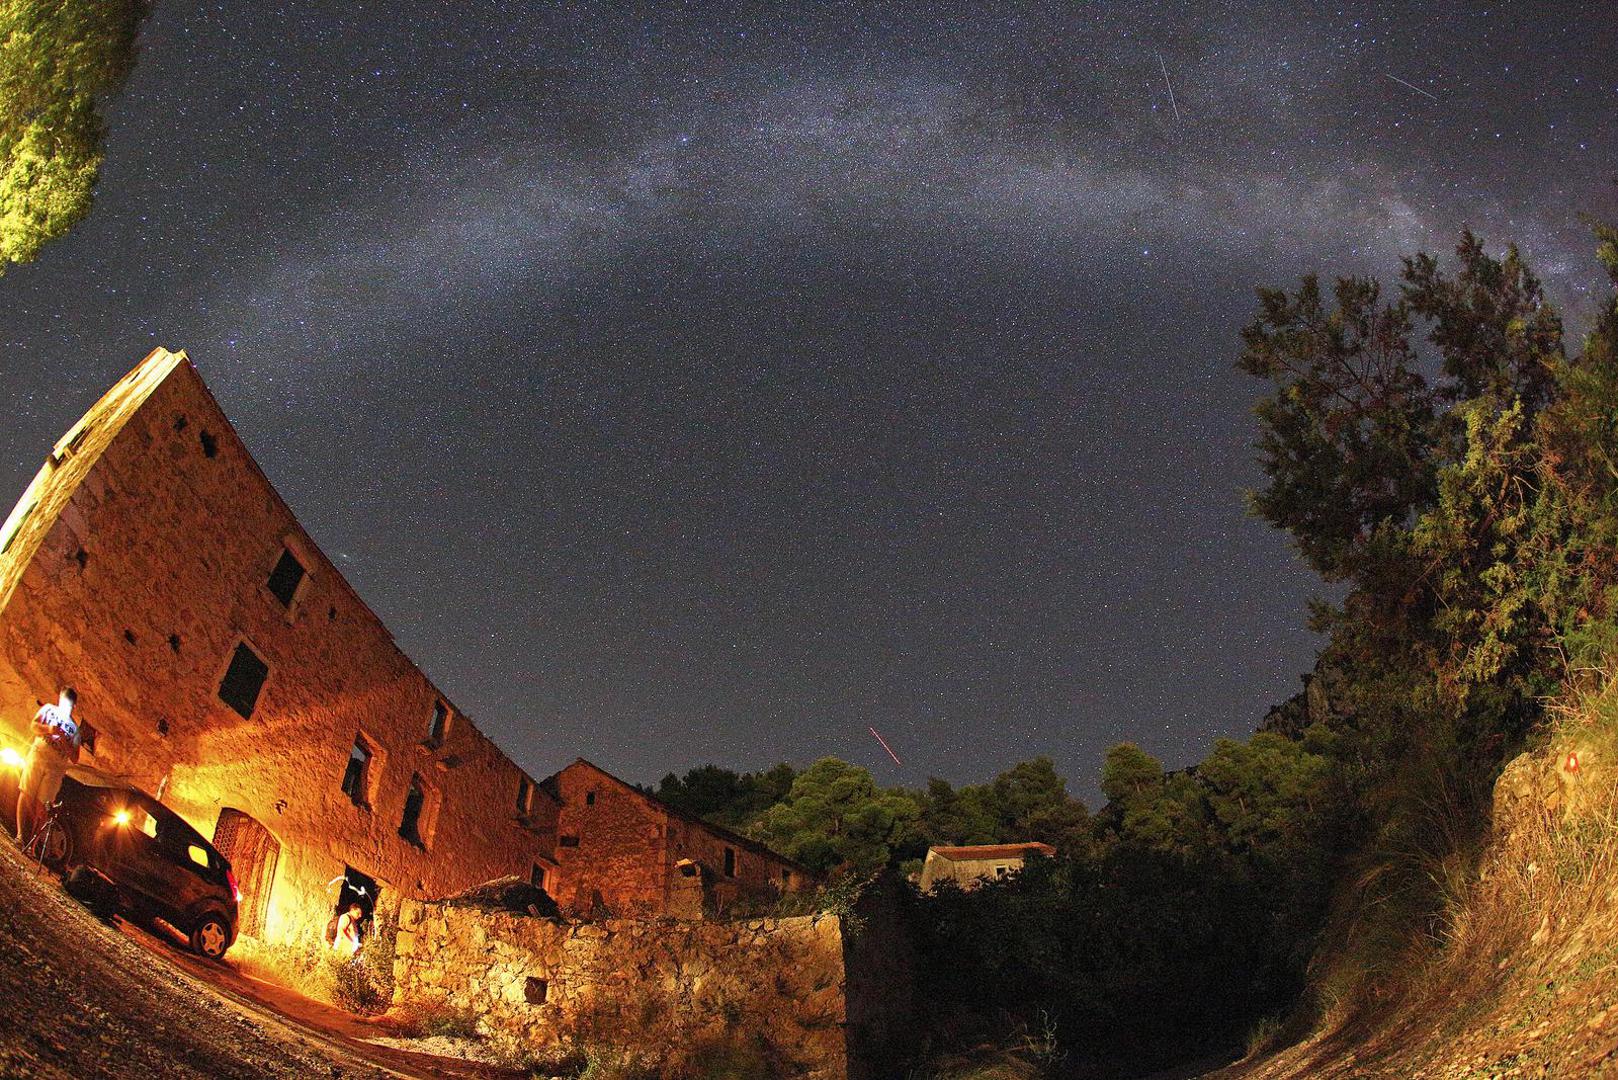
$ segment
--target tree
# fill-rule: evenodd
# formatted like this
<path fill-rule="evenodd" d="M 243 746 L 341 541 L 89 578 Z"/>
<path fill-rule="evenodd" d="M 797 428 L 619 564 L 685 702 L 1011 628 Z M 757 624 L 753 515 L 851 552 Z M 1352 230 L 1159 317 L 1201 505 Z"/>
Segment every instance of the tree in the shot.
<path fill-rule="evenodd" d="M 780 763 L 768 770 L 743 774 L 711 764 L 691 769 L 682 778 L 670 772 L 663 777 L 654 793 L 658 798 L 682 811 L 730 828 L 744 829 L 753 823 L 771 806 L 786 796 L 797 774 L 790 764 Z"/>
<path fill-rule="evenodd" d="M 917 799 L 902 792 L 878 790 L 868 770 L 831 758 L 821 759 L 796 777 L 786 798 L 768 809 L 753 830 L 758 839 L 818 872 L 833 870 L 856 874 L 871 873 L 890 863 L 899 847 L 914 843 L 921 812 Z"/>
<path fill-rule="evenodd" d="M 134 64 L 138 29 L 150 11 L 150 0 L 9 0 L 0 11 L 0 273 L 8 264 L 32 261 L 46 241 L 62 235 L 89 212 L 102 160 L 105 123 L 99 110 L 100 101 L 123 86 Z"/>

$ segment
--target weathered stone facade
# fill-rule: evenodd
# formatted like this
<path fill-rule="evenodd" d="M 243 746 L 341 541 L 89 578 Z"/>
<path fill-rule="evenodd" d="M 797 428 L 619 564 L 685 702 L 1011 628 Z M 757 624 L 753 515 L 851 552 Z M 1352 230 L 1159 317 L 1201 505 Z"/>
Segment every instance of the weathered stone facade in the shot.
<path fill-rule="evenodd" d="M 59 444 L 0 533 L 0 741 L 20 748 L 37 704 L 70 683 L 79 691 L 79 716 L 96 731 L 85 760 L 150 790 L 229 852 L 243 887 L 243 929 L 271 944 L 317 944 L 337 897 L 336 880 L 350 868 L 377 881 L 384 908 L 404 897 L 442 896 L 497 877 L 553 869 L 554 809 L 533 783 L 398 649 L 386 629 L 303 530 L 257 466 L 185 355 L 158 349 L 112 389 Z M 370 759 L 350 765 L 357 744 Z M 517 809 L 523 791 L 529 792 L 530 812 Z"/>
<path fill-rule="evenodd" d="M 582 759 L 545 781 L 542 788 L 556 800 L 557 869 L 550 891 L 564 912 L 577 915 L 675 915 L 689 919 L 727 911 L 741 898 L 769 899 L 813 884 L 807 870 L 748 839 L 680 812 Z"/>
<path fill-rule="evenodd" d="M 406 902 L 401 909 L 395 968 L 395 1002 L 407 1006 L 445 1007 L 478 1016 L 488 1036 L 515 1048 L 539 1050 L 560 1044 L 620 1048 L 664 1069 L 687 1062 L 698 1068 L 704 1048 L 744 1046 L 771 1065 L 773 1074 L 816 1080 L 845 1080 L 850 1075 L 846 1023 L 843 926 L 835 915 L 723 923 L 641 919 L 570 923 L 463 906 Z"/>

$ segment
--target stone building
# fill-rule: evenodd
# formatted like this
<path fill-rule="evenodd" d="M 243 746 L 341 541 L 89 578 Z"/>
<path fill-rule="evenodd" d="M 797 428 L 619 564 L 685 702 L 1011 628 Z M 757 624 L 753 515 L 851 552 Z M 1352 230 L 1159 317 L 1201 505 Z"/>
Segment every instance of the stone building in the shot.
<path fill-rule="evenodd" d="M 1003 878 L 1021 869 L 1029 855 L 1054 856 L 1057 850 L 1049 844 L 1034 842 L 1012 844 L 930 847 L 921 872 L 920 887 L 925 893 L 943 880 L 953 881 L 964 889 L 974 888 L 984 881 Z"/>
<path fill-rule="evenodd" d="M 741 898 L 771 898 L 812 884 L 809 871 L 758 843 L 673 808 L 581 758 L 542 784 L 556 804 L 557 867 L 551 892 L 564 912 L 576 914 L 670 914 L 684 918 L 700 918 L 705 912 L 724 911 Z"/>
<path fill-rule="evenodd" d="M 509 874 L 540 880 L 553 873 L 557 804 L 476 727 L 397 647 L 389 633 L 304 531 L 260 470 L 185 355 L 158 349 L 115 385 L 60 441 L 0 531 L 0 742 L 21 748 L 30 716 L 65 683 L 79 690 L 79 716 L 94 729 L 85 759 L 158 795 L 231 858 L 243 893 L 241 932 L 271 944 L 316 944 L 335 905 L 363 886 L 367 902 L 443 896 Z"/>

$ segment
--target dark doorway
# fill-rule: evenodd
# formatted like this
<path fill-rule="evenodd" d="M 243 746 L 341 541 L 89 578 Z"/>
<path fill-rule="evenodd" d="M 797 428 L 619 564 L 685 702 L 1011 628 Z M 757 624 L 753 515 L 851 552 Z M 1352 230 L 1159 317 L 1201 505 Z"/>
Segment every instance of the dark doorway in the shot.
<path fill-rule="evenodd" d="M 374 878 L 350 867 L 345 867 L 344 875 L 334 911 L 339 914 L 347 910 L 351 903 L 359 903 L 368 921 L 374 912 L 379 895 L 379 887 Z"/>
<path fill-rule="evenodd" d="M 230 863 L 240 892 L 238 932 L 257 937 L 262 935 L 280 850 L 280 844 L 263 825 L 249 815 L 232 808 L 225 808 L 220 811 L 212 843 Z"/>

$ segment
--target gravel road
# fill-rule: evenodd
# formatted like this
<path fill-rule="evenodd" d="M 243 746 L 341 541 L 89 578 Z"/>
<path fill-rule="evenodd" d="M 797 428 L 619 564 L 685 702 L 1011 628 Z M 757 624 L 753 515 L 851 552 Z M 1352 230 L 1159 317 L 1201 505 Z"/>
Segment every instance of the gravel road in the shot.
<path fill-rule="evenodd" d="M 465 1075 L 462 1070 L 417 1057 L 364 1046 L 314 1030 L 212 986 L 115 928 L 102 923 L 64 892 L 57 880 L 21 856 L 9 835 L 0 830 L 0 1077 L 88 1080 L 93 1077 L 218 1079 L 289 1078 L 324 1080 Z"/>

